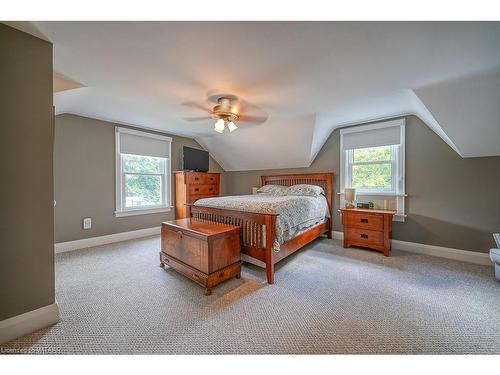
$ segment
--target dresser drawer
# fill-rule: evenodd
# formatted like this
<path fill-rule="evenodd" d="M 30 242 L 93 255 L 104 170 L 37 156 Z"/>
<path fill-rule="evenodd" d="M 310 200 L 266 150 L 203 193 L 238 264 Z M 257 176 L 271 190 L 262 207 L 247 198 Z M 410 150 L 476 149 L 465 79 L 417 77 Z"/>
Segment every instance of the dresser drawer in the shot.
<path fill-rule="evenodd" d="M 348 227 L 354 227 L 368 229 L 372 230 L 383 231 L 383 216 L 381 215 L 370 214 L 360 213 L 347 213 L 346 223 Z"/>
<path fill-rule="evenodd" d="M 347 241 L 348 241 L 354 244 L 358 244 L 361 246 L 371 246 L 369 245 L 383 246 L 384 242 L 383 236 L 383 232 L 357 228 L 346 228 Z"/>
<path fill-rule="evenodd" d="M 215 173 L 198 173 L 192 172 L 194 173 L 188 173 L 187 176 L 187 181 L 189 185 L 201 185 L 218 184 L 219 175 Z"/>
<path fill-rule="evenodd" d="M 189 188 L 189 194 L 192 195 L 218 195 L 219 193 L 218 189 L 218 185 L 213 184 L 211 185 L 190 185 Z"/>
<path fill-rule="evenodd" d="M 176 231 L 164 228 L 162 230 L 162 251 L 166 254 L 175 258 L 195 268 L 206 271 L 206 261 L 203 260 L 206 256 L 206 250 L 207 244 L 205 242 L 193 237 L 188 236 L 181 231 Z"/>

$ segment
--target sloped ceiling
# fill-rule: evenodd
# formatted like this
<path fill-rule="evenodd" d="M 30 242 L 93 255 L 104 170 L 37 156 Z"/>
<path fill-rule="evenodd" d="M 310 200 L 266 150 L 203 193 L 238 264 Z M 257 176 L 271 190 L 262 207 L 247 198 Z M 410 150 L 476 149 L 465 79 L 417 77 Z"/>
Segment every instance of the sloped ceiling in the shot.
<path fill-rule="evenodd" d="M 500 23 L 454 22 L 421 23 L 379 22 L 37 22 L 28 24 L 54 43 L 54 71 L 86 87 L 55 93 L 56 113 L 66 112 L 145 127 L 192 137 L 204 145 L 226 170 L 244 170 L 309 166 L 333 129 L 347 125 L 406 114 L 416 114 L 463 157 L 500 155 L 499 77 L 500 65 Z M 242 125 L 236 132 L 220 135 L 212 132 L 213 122 L 186 122 L 183 117 L 204 115 L 182 103 L 193 101 L 204 103 L 212 89 L 235 94 L 266 111 L 269 119 L 260 125 Z"/>
<path fill-rule="evenodd" d="M 500 155 L 499 145 L 500 141 L 500 69 L 484 72 L 471 76 L 434 84 L 414 90 L 415 92 L 440 125 L 442 129 L 456 146 L 463 157 L 471 157 Z"/>

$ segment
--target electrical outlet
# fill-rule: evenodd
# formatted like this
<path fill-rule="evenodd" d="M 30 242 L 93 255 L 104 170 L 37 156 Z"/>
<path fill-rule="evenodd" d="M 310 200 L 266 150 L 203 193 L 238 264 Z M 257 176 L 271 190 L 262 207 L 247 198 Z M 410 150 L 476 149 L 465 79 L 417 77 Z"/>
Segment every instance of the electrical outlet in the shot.
<path fill-rule="evenodd" d="M 92 219 L 90 218 L 84 218 L 83 221 L 83 229 L 91 229 L 92 225 Z"/>

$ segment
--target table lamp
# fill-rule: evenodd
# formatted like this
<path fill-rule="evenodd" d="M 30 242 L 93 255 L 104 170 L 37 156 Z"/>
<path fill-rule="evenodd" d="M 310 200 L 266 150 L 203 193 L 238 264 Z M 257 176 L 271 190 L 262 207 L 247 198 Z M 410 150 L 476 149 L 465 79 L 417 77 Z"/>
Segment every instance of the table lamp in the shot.
<path fill-rule="evenodd" d="M 346 202 L 345 207 L 346 208 L 353 208 L 355 207 L 354 203 L 356 194 L 356 189 L 354 188 L 345 188 L 344 191 L 344 198 Z"/>

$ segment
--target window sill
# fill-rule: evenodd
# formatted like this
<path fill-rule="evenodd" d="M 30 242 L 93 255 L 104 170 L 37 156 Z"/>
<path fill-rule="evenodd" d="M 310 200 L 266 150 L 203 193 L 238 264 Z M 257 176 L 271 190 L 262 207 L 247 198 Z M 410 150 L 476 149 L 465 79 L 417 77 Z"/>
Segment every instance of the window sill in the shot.
<path fill-rule="evenodd" d="M 395 197 L 408 197 L 408 194 L 389 193 L 379 192 L 360 192 L 356 191 L 356 196 L 376 196 Z M 345 193 L 339 192 L 336 194 L 343 196 L 344 194 Z"/>
<path fill-rule="evenodd" d="M 171 206 L 167 206 L 169 207 L 154 208 L 144 209 L 122 210 L 124 211 L 115 211 L 115 217 L 120 217 L 131 216 L 142 215 L 159 213 L 171 211 L 173 207 Z"/>

